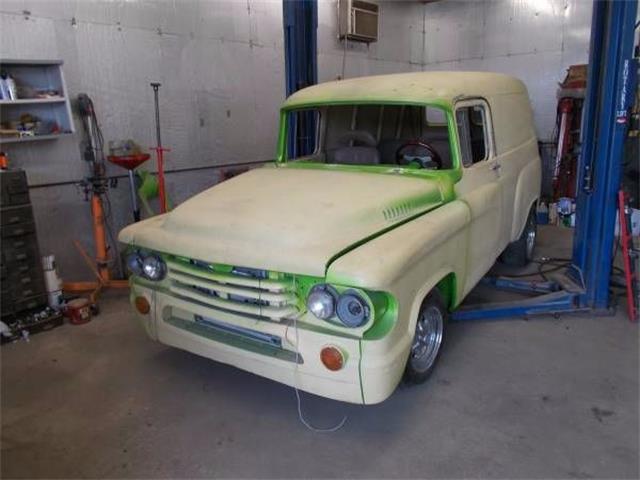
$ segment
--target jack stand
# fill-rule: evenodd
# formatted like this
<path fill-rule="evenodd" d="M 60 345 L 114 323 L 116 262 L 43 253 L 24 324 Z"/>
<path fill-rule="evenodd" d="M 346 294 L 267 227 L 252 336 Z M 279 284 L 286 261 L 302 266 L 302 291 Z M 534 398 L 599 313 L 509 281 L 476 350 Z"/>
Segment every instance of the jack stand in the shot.
<path fill-rule="evenodd" d="M 164 152 L 169 152 L 170 149 L 162 147 L 160 123 L 159 100 L 159 91 L 160 83 L 155 82 L 150 84 L 152 86 L 154 93 L 155 117 L 156 134 L 157 146 L 150 149 L 155 151 L 157 157 L 158 179 L 160 208 L 160 212 L 164 214 L 168 211 L 168 206 L 166 198 L 164 171 Z"/>

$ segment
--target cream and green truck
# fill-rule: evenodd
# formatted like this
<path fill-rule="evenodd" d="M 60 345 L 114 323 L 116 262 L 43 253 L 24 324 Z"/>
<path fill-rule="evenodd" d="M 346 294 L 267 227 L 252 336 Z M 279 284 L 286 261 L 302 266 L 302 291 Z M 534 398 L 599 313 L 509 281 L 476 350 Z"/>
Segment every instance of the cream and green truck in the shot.
<path fill-rule="evenodd" d="M 456 308 L 500 256 L 509 263 L 524 264 L 532 258 L 536 235 L 535 212 L 541 181 L 541 166 L 526 86 L 517 79 L 500 74 L 461 72 L 425 72 L 366 77 L 325 83 L 298 91 L 286 100 L 281 109 L 277 157 L 274 163 L 252 170 L 198 194 L 169 212 L 124 228 L 118 239 L 128 246 L 132 305 L 150 338 L 321 396 L 354 403 L 375 404 L 389 397 L 403 377 L 412 384 L 424 381 L 434 368 L 445 342 L 448 313 Z"/>

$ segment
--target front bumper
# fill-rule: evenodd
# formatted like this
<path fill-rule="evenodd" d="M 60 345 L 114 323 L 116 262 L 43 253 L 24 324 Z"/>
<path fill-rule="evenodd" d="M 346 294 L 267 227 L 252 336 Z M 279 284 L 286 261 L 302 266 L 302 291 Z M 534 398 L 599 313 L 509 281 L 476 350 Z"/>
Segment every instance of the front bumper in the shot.
<path fill-rule="evenodd" d="M 152 306 L 148 315 L 136 314 L 150 337 L 162 343 L 194 353 L 259 375 L 310 393 L 341 401 L 360 404 L 369 404 L 381 402 L 391 394 L 400 380 L 406 359 L 404 346 L 397 343 L 391 345 L 388 339 L 381 341 L 368 341 L 327 333 L 302 322 L 285 321 L 277 322 L 254 319 L 210 308 L 134 282 L 131 286 L 131 302 L 138 296 L 144 296 Z M 198 318 L 208 319 L 270 336 L 280 340 L 279 348 L 221 333 L 198 322 Z M 330 371 L 320 362 L 320 350 L 329 345 L 338 347 L 342 352 L 346 362 L 340 371 Z"/>
<path fill-rule="evenodd" d="M 298 327 L 299 358 L 296 362 L 296 325 L 292 322 L 273 322 L 258 320 L 216 310 L 134 283 L 131 290 L 132 301 L 137 295 L 146 297 L 152 307 L 148 315 L 137 314 L 150 337 L 162 343 L 200 355 L 318 395 L 354 403 L 363 403 L 359 374 L 360 347 L 358 339 L 340 338 Z M 227 341 L 223 337 L 207 336 L 188 326 L 196 326 L 195 320 L 198 315 L 204 317 L 281 338 L 281 349 L 284 354 L 278 355 L 273 347 L 260 349 L 260 345 L 254 345 L 248 342 L 244 345 Z M 343 368 L 336 372 L 329 371 L 322 364 L 319 357 L 320 350 L 326 345 L 333 345 L 341 349 L 346 360 Z"/>

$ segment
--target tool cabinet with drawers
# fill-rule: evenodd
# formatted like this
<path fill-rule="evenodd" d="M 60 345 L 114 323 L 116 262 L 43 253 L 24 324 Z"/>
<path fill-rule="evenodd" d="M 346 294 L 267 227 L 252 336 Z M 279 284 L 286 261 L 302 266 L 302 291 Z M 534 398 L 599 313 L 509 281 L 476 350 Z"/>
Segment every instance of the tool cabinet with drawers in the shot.
<path fill-rule="evenodd" d="M 24 170 L 1 170 L 0 174 L 1 194 L 0 209 L 1 245 L 0 280 L 1 294 L 0 313 L 2 317 L 47 305 L 47 300 L 32 208 L 30 203 L 28 187 L 26 176 Z"/>

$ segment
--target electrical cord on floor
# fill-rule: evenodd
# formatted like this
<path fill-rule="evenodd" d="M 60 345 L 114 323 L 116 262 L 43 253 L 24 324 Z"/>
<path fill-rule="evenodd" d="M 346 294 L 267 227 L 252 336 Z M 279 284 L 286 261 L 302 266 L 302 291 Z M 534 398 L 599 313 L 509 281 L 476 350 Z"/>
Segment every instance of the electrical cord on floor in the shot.
<path fill-rule="evenodd" d="M 297 387 L 298 369 L 300 357 L 299 352 L 299 337 L 297 317 L 294 317 L 295 345 L 295 352 L 296 354 L 294 372 L 294 381 L 293 388 L 294 388 L 297 401 L 297 409 L 300 422 L 308 429 L 316 433 L 331 433 L 340 430 L 346 423 L 348 416 L 344 415 L 341 421 L 333 427 L 327 428 L 318 428 L 313 426 L 304 416 L 302 409 L 302 405 L 300 393 Z"/>
<path fill-rule="evenodd" d="M 532 263 L 538 264 L 537 272 L 509 275 L 500 275 L 501 277 L 510 278 L 523 278 L 535 276 L 541 276 L 545 282 L 549 280 L 546 274 L 572 266 L 571 259 L 565 258 L 543 257 L 537 260 L 533 260 Z M 612 265 L 612 273 L 609 286 L 612 288 L 627 288 L 623 281 L 619 284 L 616 283 L 616 277 L 624 275 L 624 270 L 618 266 Z M 583 287 L 584 285 L 584 277 L 581 270 L 575 266 L 572 267 L 579 273 Z M 543 269 L 544 265 L 550 265 L 552 268 Z"/>
<path fill-rule="evenodd" d="M 500 275 L 501 277 L 510 278 L 523 278 L 535 276 L 541 276 L 546 281 L 548 280 L 546 274 L 563 269 L 570 265 L 570 259 L 545 257 L 540 258 L 542 259 L 534 260 L 531 262 L 538 264 L 537 271 L 533 272 L 519 274 L 505 275 Z M 550 265 L 553 267 L 542 270 L 545 265 Z"/>

